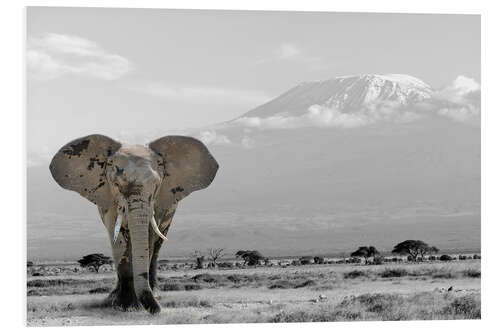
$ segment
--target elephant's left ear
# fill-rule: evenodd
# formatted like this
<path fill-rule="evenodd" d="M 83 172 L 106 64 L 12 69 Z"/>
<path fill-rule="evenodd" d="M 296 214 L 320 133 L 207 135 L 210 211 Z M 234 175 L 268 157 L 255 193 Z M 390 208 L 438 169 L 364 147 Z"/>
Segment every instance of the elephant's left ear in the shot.
<path fill-rule="evenodd" d="M 56 182 L 63 188 L 77 192 L 90 201 L 102 208 L 106 209 L 114 203 L 106 177 L 106 166 L 108 157 L 118 150 L 122 144 L 106 136 L 97 134 L 87 136 L 71 141 L 60 149 L 55 155 L 52 160 L 49 168 L 52 175 Z"/>
<path fill-rule="evenodd" d="M 191 137 L 181 136 L 166 136 L 150 143 L 149 147 L 163 158 L 164 162 L 165 172 L 164 178 L 155 205 L 155 215 L 161 219 L 171 208 L 176 203 L 194 191 L 203 189 L 210 185 L 214 178 L 218 169 L 218 164 L 205 145 L 198 140 Z"/>

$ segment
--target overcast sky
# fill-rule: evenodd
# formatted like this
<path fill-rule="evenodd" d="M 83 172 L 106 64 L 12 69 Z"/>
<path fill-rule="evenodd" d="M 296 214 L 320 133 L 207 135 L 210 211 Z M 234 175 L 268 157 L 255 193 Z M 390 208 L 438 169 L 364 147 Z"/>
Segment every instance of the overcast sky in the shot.
<path fill-rule="evenodd" d="M 29 155 L 48 155 L 71 139 L 92 133 L 102 133 L 124 140 L 133 140 L 134 135 L 153 132 L 165 135 L 176 129 L 202 126 L 231 119 L 265 102 L 302 81 L 319 80 L 342 75 L 368 73 L 403 73 L 415 76 L 435 87 L 442 87 L 461 74 L 480 81 L 480 16 L 468 15 L 350 14 L 235 11 L 213 11 L 149 9 L 32 8 L 27 11 L 27 73 L 28 81 L 27 126 Z"/>

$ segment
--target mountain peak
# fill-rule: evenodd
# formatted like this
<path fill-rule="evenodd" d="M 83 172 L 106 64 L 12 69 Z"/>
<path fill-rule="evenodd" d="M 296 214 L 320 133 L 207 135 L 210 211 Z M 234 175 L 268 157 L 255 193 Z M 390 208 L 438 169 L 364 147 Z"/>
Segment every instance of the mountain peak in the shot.
<path fill-rule="evenodd" d="M 358 110 L 377 102 L 392 102 L 404 106 L 411 105 L 430 98 L 432 94 L 432 88 L 420 79 L 406 74 L 364 74 L 358 75 L 341 76 L 326 80 L 320 81 L 304 82 L 289 90 L 275 99 L 246 113 L 243 117 L 268 117 L 282 113 L 293 115 L 305 114 L 311 105 L 319 105 L 331 108 L 335 108 L 343 112 L 349 112 Z"/>

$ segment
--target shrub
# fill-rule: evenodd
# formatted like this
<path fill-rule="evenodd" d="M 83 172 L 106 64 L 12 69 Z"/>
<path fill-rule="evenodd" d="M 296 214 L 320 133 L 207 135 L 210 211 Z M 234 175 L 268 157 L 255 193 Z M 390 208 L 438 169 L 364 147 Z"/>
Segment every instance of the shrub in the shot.
<path fill-rule="evenodd" d="M 163 291 L 176 291 L 185 290 L 184 286 L 182 283 L 168 282 L 160 286 L 160 289 Z"/>
<path fill-rule="evenodd" d="M 344 273 L 344 278 L 347 279 L 352 279 L 360 277 L 367 277 L 368 275 L 366 271 L 362 270 L 354 270 Z"/>
<path fill-rule="evenodd" d="M 300 283 L 299 283 L 294 286 L 295 289 L 300 288 L 312 286 L 315 286 L 316 284 L 316 282 L 312 280 L 309 279 L 304 281 Z"/>
<path fill-rule="evenodd" d="M 456 277 L 455 275 L 450 272 L 437 272 L 432 275 L 432 278 L 441 279 L 452 279 Z"/>
<path fill-rule="evenodd" d="M 311 264 L 315 261 L 313 261 L 313 257 L 311 256 L 304 256 L 299 259 L 301 265 L 304 265 Z"/>
<path fill-rule="evenodd" d="M 189 283 L 184 285 L 184 289 L 187 291 L 192 290 L 198 290 L 202 289 L 202 286 L 198 284 L 194 283 Z"/>
<path fill-rule="evenodd" d="M 375 256 L 373 259 L 373 264 L 376 265 L 381 265 L 385 262 L 384 261 L 385 258 L 381 256 Z"/>
<path fill-rule="evenodd" d="M 382 278 L 399 277 L 407 276 L 408 275 L 408 271 L 404 269 L 400 268 L 387 268 L 379 274 Z"/>
<path fill-rule="evenodd" d="M 89 294 L 104 293 L 112 292 L 111 291 L 111 287 L 99 287 L 89 290 Z"/>
<path fill-rule="evenodd" d="M 454 259 L 450 256 L 445 254 L 443 256 L 442 254 L 439 258 L 440 261 L 450 261 Z"/>
<path fill-rule="evenodd" d="M 223 277 L 219 275 L 214 275 L 205 273 L 203 274 L 199 274 L 192 277 L 192 281 L 193 280 L 196 282 L 202 281 L 208 283 L 220 282 L 223 278 Z"/>
<path fill-rule="evenodd" d="M 466 277 L 475 278 L 479 278 L 481 277 L 481 273 L 480 271 L 476 269 L 469 268 L 463 271 L 463 275 Z"/>
<path fill-rule="evenodd" d="M 317 264 L 323 264 L 325 261 L 324 257 L 316 256 L 314 258 L 314 263 Z"/>
<path fill-rule="evenodd" d="M 295 284 L 290 281 L 286 280 L 280 280 L 274 282 L 267 287 L 270 289 L 290 289 L 295 287 Z"/>

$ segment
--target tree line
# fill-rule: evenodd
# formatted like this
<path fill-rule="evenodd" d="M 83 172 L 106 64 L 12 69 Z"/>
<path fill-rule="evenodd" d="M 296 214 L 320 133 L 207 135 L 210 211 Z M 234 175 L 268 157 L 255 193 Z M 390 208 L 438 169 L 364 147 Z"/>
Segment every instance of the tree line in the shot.
<path fill-rule="evenodd" d="M 424 261 L 426 256 L 435 260 L 449 261 L 453 259 L 451 256 L 444 254 L 439 257 L 430 256 L 439 252 L 438 248 L 430 245 L 421 240 L 406 240 L 395 245 L 390 253 L 400 256 L 407 256 L 407 261 Z M 226 256 L 227 254 L 224 248 L 210 248 L 203 252 L 197 249 L 189 256 L 194 259 L 194 264 L 192 267 L 196 269 L 224 267 L 233 267 L 233 263 L 220 263 L 220 259 Z M 371 245 L 366 246 L 361 246 L 356 250 L 349 254 L 351 258 L 347 260 L 344 258 L 343 263 L 360 263 L 363 259 L 365 264 L 381 264 L 385 259 L 377 249 Z M 261 254 L 258 250 L 239 250 L 233 255 L 243 261 L 242 266 L 255 266 L 263 264 L 266 265 L 270 264 L 270 259 Z M 112 259 L 100 253 L 93 253 L 85 256 L 78 261 L 81 267 L 89 268 L 98 273 L 100 267 L 104 265 L 112 265 Z M 325 257 L 320 256 L 303 256 L 291 264 L 321 264 L 326 263 Z M 468 259 L 463 256 L 459 256 L 459 260 Z M 478 255 L 474 255 L 474 259 L 481 258 Z M 28 266 L 33 265 L 29 261 Z"/>

